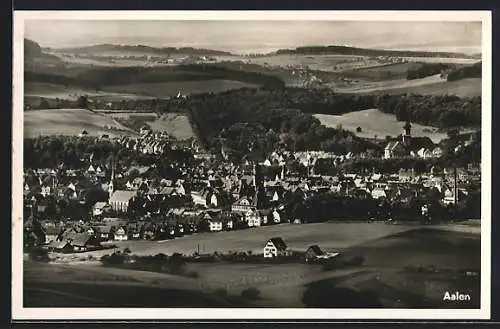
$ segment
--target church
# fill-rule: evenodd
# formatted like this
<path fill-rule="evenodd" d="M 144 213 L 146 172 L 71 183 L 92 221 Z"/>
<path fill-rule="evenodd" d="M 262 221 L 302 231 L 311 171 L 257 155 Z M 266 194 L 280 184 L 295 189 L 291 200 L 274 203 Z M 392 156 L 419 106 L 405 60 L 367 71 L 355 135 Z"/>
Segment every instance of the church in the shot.
<path fill-rule="evenodd" d="M 411 129 L 412 127 L 409 121 L 403 126 L 403 131 L 402 135 L 392 140 L 390 140 L 384 149 L 384 158 L 386 159 L 400 157 L 406 157 L 416 153 L 423 148 L 431 150 L 435 148 L 435 145 L 429 137 L 415 137 L 411 135 Z"/>

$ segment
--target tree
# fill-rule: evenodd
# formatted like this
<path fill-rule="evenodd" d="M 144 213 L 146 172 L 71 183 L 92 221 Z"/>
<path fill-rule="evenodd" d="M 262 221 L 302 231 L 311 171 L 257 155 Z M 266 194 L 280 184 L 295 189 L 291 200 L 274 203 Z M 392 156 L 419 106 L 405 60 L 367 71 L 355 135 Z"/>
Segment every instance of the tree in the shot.
<path fill-rule="evenodd" d="M 42 98 L 38 107 L 40 109 L 49 109 L 50 107 L 49 103 L 48 103 L 47 99 L 43 98 Z"/>
<path fill-rule="evenodd" d="M 362 129 L 359 125 L 356 129 L 356 132 L 361 133 L 362 131 Z"/>
<path fill-rule="evenodd" d="M 77 100 L 77 107 L 80 108 L 84 109 L 88 109 L 89 105 L 88 96 L 86 95 L 81 95 Z"/>

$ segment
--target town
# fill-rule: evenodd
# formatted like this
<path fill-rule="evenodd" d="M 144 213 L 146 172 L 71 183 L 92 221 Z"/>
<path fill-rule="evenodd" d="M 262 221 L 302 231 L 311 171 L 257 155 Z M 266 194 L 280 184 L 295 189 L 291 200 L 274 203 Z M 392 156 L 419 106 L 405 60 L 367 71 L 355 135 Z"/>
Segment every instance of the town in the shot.
<path fill-rule="evenodd" d="M 330 220 L 385 221 L 389 223 L 401 221 L 414 221 L 430 224 L 476 215 L 480 205 L 480 168 L 472 163 L 466 167 L 442 168 L 401 168 L 395 172 L 361 169 L 343 170 L 341 164 L 356 159 L 368 158 L 367 154 L 338 154 L 322 151 L 306 151 L 296 152 L 278 149 L 267 155 L 250 149 L 238 162 L 230 158 L 230 150 L 223 146 L 216 154 L 203 151 L 195 139 L 180 142 L 166 133 L 155 131 L 145 125 L 136 137 L 89 136 L 84 129 L 78 137 L 68 137 L 75 142 L 93 146 L 94 152 L 101 152 L 96 146 L 116 150 L 107 157 L 101 154 L 98 161 L 94 153 L 90 153 L 80 160 L 78 168 L 68 166 L 63 163 L 54 168 L 25 168 L 24 175 L 25 247 L 42 246 L 56 252 L 79 252 L 100 248 L 102 242 L 132 240 L 156 240 L 175 239 L 192 233 L 247 229 L 260 226 L 282 224 L 300 224 Z M 412 137 L 411 123 L 402 125 L 402 135 L 387 141 L 379 160 L 398 159 L 438 159 L 443 156 L 443 149 L 426 137 Z M 119 156 L 125 152 L 150 158 L 149 165 L 126 163 Z M 468 139 L 462 140 L 453 148 L 456 152 L 471 145 L 475 134 Z M 52 152 L 58 153 L 63 146 L 56 137 L 49 137 Z"/>

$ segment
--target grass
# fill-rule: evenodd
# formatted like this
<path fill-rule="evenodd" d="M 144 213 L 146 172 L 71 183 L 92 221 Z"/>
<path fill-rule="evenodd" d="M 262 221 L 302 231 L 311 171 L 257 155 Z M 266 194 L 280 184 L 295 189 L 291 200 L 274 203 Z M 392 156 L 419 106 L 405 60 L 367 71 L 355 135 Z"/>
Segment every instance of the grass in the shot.
<path fill-rule="evenodd" d="M 195 136 L 191 126 L 188 119 L 185 115 L 173 113 L 168 113 L 153 121 L 148 121 L 147 123 L 152 129 L 160 131 L 164 131 L 178 139 L 183 140 L 188 139 Z"/>
<path fill-rule="evenodd" d="M 480 78 L 470 78 L 457 81 L 442 83 L 433 83 L 425 85 L 407 87 L 393 88 L 374 92 L 377 93 L 400 94 L 409 93 L 427 95 L 455 95 L 461 97 L 482 96 L 482 87 Z"/>
<path fill-rule="evenodd" d="M 110 117 L 87 110 L 79 109 L 53 109 L 49 110 L 36 110 L 24 112 L 24 137 L 35 137 L 41 135 L 66 135 L 73 136 L 78 135 L 84 128 L 90 136 L 99 136 L 102 134 L 107 134 L 111 136 L 128 135 L 134 135 L 135 132 L 117 122 Z"/>
<path fill-rule="evenodd" d="M 404 123 L 397 121 L 394 115 L 384 113 L 376 109 L 369 109 L 360 111 L 352 112 L 339 116 L 335 115 L 319 114 L 313 115 L 320 120 L 322 124 L 328 127 L 336 127 L 340 124 L 342 128 L 356 133 L 356 135 L 365 138 L 372 138 L 376 135 L 378 139 L 383 138 L 387 135 L 394 136 L 399 135 L 402 131 Z M 437 128 L 416 124 L 412 124 L 412 136 L 426 136 L 437 142 L 447 137 L 446 133 L 437 132 Z M 362 127 L 361 133 L 356 132 L 357 127 Z"/>
<path fill-rule="evenodd" d="M 471 307 L 478 299 L 478 280 L 466 280 L 457 275 L 456 271 L 462 269 L 480 269 L 480 235 L 443 231 L 413 226 L 388 225 L 376 223 L 324 223 L 316 224 L 263 227 L 252 230 L 199 235 L 177 239 L 164 243 L 126 241 L 134 254 L 153 254 L 161 252 L 170 254 L 180 249 L 191 250 L 187 247 L 198 242 L 206 242 L 209 237 L 218 250 L 230 248 L 234 250 L 262 249 L 266 239 L 271 236 L 282 236 L 291 249 L 305 249 L 308 245 L 318 243 L 324 250 L 341 250 L 344 257 L 361 256 L 366 260 L 360 267 L 323 271 L 321 265 L 291 264 L 274 264 L 188 263 L 185 270 L 199 272 L 199 278 L 188 278 L 166 274 L 86 265 L 66 266 L 25 262 L 24 268 L 25 288 L 25 299 L 34 305 L 58 306 L 63 304 L 59 299 L 64 297 L 54 291 L 77 296 L 73 298 L 67 296 L 65 307 L 87 301 L 91 306 L 116 306 L 165 307 L 217 307 L 226 303 L 229 297 L 236 297 L 249 288 L 260 290 L 260 298 L 246 301 L 250 307 L 302 307 L 315 304 L 324 292 L 329 296 L 328 300 L 337 307 L 345 307 L 355 302 L 355 307 L 363 307 L 365 301 L 356 299 L 358 293 L 368 290 L 385 307 L 452 307 L 439 301 L 445 291 L 464 291 L 473 297 L 472 304 L 460 307 Z M 441 270 L 450 270 L 434 273 L 420 273 L 408 270 L 408 266 L 435 266 Z M 43 299 L 38 289 L 49 289 Z M 148 295 L 148 299 L 131 298 L 135 292 L 139 297 Z M 166 295 L 177 297 L 178 301 L 168 298 L 159 298 Z M 232 307 L 241 302 L 236 299 L 231 302 Z M 306 305 L 303 298 L 305 291 L 308 297 Z M 62 274 L 62 269 L 73 269 Z"/>
<path fill-rule="evenodd" d="M 215 93 L 226 91 L 228 90 L 249 87 L 258 87 L 255 85 L 238 81 L 224 80 L 206 80 L 202 81 L 183 81 L 171 82 L 149 83 L 140 83 L 136 84 L 104 87 L 103 90 L 114 93 L 118 93 L 142 95 L 161 98 L 168 97 L 175 97 L 180 90 L 184 94 Z"/>

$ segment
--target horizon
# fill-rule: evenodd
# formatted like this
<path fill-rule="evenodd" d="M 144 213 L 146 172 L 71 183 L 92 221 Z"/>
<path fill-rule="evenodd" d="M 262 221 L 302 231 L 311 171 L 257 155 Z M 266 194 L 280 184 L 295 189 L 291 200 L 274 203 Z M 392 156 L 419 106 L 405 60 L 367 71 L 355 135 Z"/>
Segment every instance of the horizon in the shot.
<path fill-rule="evenodd" d="M 42 48 L 69 48 L 93 46 L 102 44 L 121 45 L 142 45 L 156 48 L 169 47 L 181 48 L 186 47 L 201 48 L 229 52 L 236 55 L 271 53 L 280 49 L 292 49 L 308 46 L 327 46 L 334 45 L 373 49 L 442 52 L 464 53 L 468 55 L 481 54 L 481 22 L 410 22 L 342 21 L 164 21 L 121 21 L 27 20 L 25 24 L 25 38 L 39 43 Z M 330 33 L 316 33 L 326 30 Z"/>

